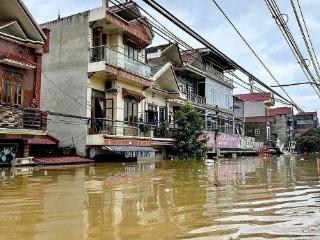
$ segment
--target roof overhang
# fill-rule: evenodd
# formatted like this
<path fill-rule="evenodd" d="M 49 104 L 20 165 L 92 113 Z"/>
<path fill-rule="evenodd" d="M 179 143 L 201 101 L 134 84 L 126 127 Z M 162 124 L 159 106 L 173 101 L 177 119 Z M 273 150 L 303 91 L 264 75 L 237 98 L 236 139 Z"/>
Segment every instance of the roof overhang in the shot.
<path fill-rule="evenodd" d="M 152 78 L 153 82 L 156 84 L 157 88 L 162 89 L 170 93 L 170 92 L 174 93 L 178 93 L 181 91 L 180 90 L 177 79 L 175 73 L 174 69 L 171 63 L 166 63 Z"/>
<path fill-rule="evenodd" d="M 31 64 L 16 60 L 8 58 L 2 58 L 4 59 L 0 59 L 0 63 L 19 68 L 26 69 L 33 69 L 37 66 Z"/>
<path fill-rule="evenodd" d="M 14 27 L 16 31 L 20 32 L 19 34 L 21 39 L 21 32 L 19 28 L 22 30 L 27 37 L 28 40 L 39 43 L 44 44 L 46 37 L 45 35 L 32 16 L 22 1 L 23 0 L 1 0 L 0 5 L 0 15 L 3 20 L 11 21 L 15 21 L 17 23 Z M 19 27 L 16 27 L 18 23 Z M 7 34 L 10 35 L 12 34 Z"/>

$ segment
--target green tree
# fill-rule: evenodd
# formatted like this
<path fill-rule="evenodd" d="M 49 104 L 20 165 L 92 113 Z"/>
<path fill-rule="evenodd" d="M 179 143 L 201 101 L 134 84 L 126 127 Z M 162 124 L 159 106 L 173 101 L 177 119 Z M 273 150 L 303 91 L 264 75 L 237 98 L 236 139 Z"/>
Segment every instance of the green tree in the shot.
<path fill-rule="evenodd" d="M 177 111 L 175 116 L 176 128 L 173 133 L 173 137 L 177 142 L 175 149 L 175 155 L 179 157 L 188 158 L 200 158 L 205 156 L 207 151 L 207 139 L 204 137 L 205 121 L 201 113 L 196 110 L 191 104 L 187 104 Z"/>
<path fill-rule="evenodd" d="M 303 153 L 313 153 L 320 152 L 320 129 L 311 129 L 300 136 L 297 141 L 297 149 Z"/>

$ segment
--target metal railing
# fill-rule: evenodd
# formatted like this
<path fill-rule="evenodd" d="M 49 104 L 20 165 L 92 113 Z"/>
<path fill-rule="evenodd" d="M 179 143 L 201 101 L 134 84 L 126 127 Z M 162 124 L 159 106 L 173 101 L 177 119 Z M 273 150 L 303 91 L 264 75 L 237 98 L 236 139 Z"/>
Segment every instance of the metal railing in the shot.
<path fill-rule="evenodd" d="M 230 84 L 233 84 L 233 80 L 230 78 L 226 76 L 222 73 L 213 68 L 212 66 L 205 64 L 204 67 L 205 71 L 214 77 L 226 82 Z"/>
<path fill-rule="evenodd" d="M 111 49 L 106 46 L 100 46 L 96 47 L 90 48 L 90 62 L 94 62 L 105 61 L 109 64 L 114 66 L 119 67 L 140 75 L 146 77 L 150 77 L 151 75 L 151 67 L 148 65 L 135 59 L 129 57 L 124 54 L 117 51 Z"/>
<path fill-rule="evenodd" d="M 0 128 L 19 129 L 42 130 L 46 131 L 47 127 L 47 114 L 46 114 L 35 108 L 26 108 L 7 106 L 0 106 Z"/>
<path fill-rule="evenodd" d="M 89 131 L 89 135 L 99 134 L 114 135 L 126 136 L 137 137 L 162 138 L 170 138 L 172 135 L 173 127 L 171 124 L 163 122 L 150 123 L 142 122 L 134 122 L 118 121 L 114 121 L 107 119 L 93 119 L 90 124 Z"/>
<path fill-rule="evenodd" d="M 187 98 L 188 100 L 198 104 L 206 104 L 206 97 L 201 96 L 193 93 L 187 93 L 186 96 L 187 94 Z"/>

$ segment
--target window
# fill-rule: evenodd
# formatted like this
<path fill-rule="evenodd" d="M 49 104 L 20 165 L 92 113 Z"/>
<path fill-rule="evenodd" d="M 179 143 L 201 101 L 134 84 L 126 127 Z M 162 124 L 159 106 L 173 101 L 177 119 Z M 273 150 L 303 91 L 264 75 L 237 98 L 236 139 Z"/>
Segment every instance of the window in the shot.
<path fill-rule="evenodd" d="M 216 103 L 216 88 L 212 88 L 212 102 L 215 103 Z"/>
<path fill-rule="evenodd" d="M 3 104 L 14 105 L 22 105 L 23 91 L 22 79 L 22 75 L 18 73 L 12 72 L 7 72 L 4 72 L 3 79 L 0 79 L 0 99 Z"/>
<path fill-rule="evenodd" d="M 128 43 L 124 44 L 124 52 L 125 56 L 126 56 L 132 59 L 137 60 L 138 60 L 138 56 L 139 48 L 137 44 L 130 42 L 126 42 Z"/>
<path fill-rule="evenodd" d="M 166 108 L 164 107 L 160 107 L 159 114 L 159 121 L 161 122 L 165 122 L 166 118 Z"/>
<path fill-rule="evenodd" d="M 255 129 L 255 136 L 260 136 L 260 129 Z"/>
<path fill-rule="evenodd" d="M 146 121 L 147 123 L 156 124 L 158 121 L 158 106 L 153 104 L 148 104 L 148 107 L 146 111 Z"/>
<path fill-rule="evenodd" d="M 3 95 L 3 100 L 2 98 L 3 103 L 7 104 L 11 104 L 11 81 L 9 80 L 4 80 Z"/>
<path fill-rule="evenodd" d="M 124 101 L 124 121 L 126 122 L 133 123 L 137 123 L 138 121 L 138 102 L 136 99 L 130 98 L 125 98 Z"/>
<path fill-rule="evenodd" d="M 14 83 L 14 104 L 18 105 L 22 105 L 22 86 L 21 82 L 18 82 L 18 81 Z"/>

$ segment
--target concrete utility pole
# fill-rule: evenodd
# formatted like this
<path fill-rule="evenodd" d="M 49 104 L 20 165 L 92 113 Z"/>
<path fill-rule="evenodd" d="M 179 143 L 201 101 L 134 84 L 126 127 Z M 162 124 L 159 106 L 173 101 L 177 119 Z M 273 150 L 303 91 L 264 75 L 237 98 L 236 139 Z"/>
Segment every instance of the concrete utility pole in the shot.
<path fill-rule="evenodd" d="M 253 93 L 254 91 L 254 80 L 251 76 L 249 79 L 250 88 L 250 92 Z"/>
<path fill-rule="evenodd" d="M 219 109 L 217 104 L 216 107 L 216 112 L 217 120 L 215 125 L 214 132 L 215 136 L 214 134 L 215 145 L 216 159 L 219 159 L 220 153 L 217 139 L 219 131 L 219 125 L 218 121 Z"/>

